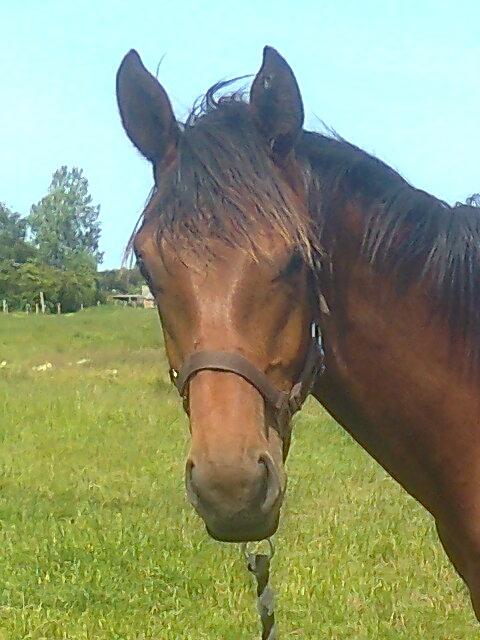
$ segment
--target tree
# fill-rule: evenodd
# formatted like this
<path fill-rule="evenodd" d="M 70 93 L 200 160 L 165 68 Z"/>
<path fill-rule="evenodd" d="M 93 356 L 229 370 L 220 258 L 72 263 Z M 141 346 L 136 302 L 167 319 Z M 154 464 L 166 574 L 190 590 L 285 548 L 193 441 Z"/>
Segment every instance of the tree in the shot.
<path fill-rule="evenodd" d="M 132 269 L 124 268 L 101 271 L 98 274 L 99 283 L 101 291 L 105 294 L 112 293 L 133 293 L 138 292 L 145 281 L 143 277 L 136 266 Z"/>
<path fill-rule="evenodd" d="M 10 261 L 0 261 L 0 299 L 7 299 L 10 309 L 25 309 L 27 304 L 33 308 L 40 301 L 39 294 L 43 292 L 47 310 L 52 312 L 56 311 L 56 304 L 60 302 L 62 311 L 69 312 L 78 310 L 82 304 L 86 306 L 95 304 L 97 300 L 104 298 L 99 290 L 96 271 L 85 261 L 83 265 L 78 263 L 71 269 L 59 269 L 33 261 L 28 261 L 23 264 L 17 264 Z"/>
<path fill-rule="evenodd" d="M 21 303 L 21 286 L 18 272 L 19 268 L 25 264 L 35 256 L 35 248 L 26 241 L 27 225 L 25 219 L 22 219 L 18 213 L 14 213 L 0 202 L 0 298 L 8 301 L 11 308 L 18 307 Z"/>
<path fill-rule="evenodd" d="M 8 261 L 18 263 L 23 263 L 35 255 L 35 250 L 33 246 L 26 241 L 27 224 L 26 220 L 21 218 L 20 214 L 12 212 L 5 204 L 0 203 L 0 261 Z"/>
<path fill-rule="evenodd" d="M 59 299 L 62 305 L 62 310 L 69 311 L 79 309 L 81 304 L 86 306 L 93 305 L 98 299 L 103 298 L 99 290 L 98 275 L 95 262 L 94 257 L 84 252 L 76 254 L 70 259 L 67 266 L 68 268 L 63 270 L 59 279 L 60 284 Z"/>
<path fill-rule="evenodd" d="M 103 255 L 98 249 L 100 234 L 99 205 L 92 205 L 92 198 L 88 190 L 88 180 L 84 177 L 82 169 L 74 168 L 70 170 L 65 166 L 54 172 L 48 193 L 37 205 L 33 205 L 28 219 L 34 243 L 38 250 L 38 257 L 41 262 L 60 269 L 67 269 L 70 262 L 77 254 L 86 254 L 92 258 L 95 265 L 102 261 Z"/>
<path fill-rule="evenodd" d="M 24 309 L 28 305 L 33 306 L 39 302 L 40 291 L 43 292 L 47 310 L 54 311 L 59 302 L 63 311 L 75 311 L 82 305 L 90 305 L 103 298 L 98 285 L 97 263 L 103 258 L 98 249 L 100 226 L 98 220 L 100 206 L 93 206 L 91 197 L 88 192 L 88 183 L 81 170 L 75 168 L 70 171 L 63 167 L 53 175 L 48 194 L 38 204 L 33 206 L 29 217 L 24 219 L 0 203 L 0 299 L 6 299 L 11 309 Z M 26 238 L 30 227 L 32 243 Z"/>

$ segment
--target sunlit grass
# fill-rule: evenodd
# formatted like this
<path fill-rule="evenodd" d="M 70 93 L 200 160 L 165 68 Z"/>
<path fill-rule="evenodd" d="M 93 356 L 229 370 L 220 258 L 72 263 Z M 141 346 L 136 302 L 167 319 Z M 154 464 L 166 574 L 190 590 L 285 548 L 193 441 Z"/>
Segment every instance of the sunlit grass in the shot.
<path fill-rule="evenodd" d="M 62 317 L 0 316 L 0 362 L 7 361 L 0 371 L 0 639 L 115 639 L 119 640 L 248 639 L 259 637 L 253 589 L 237 546 L 221 545 L 209 539 L 184 499 L 183 468 L 187 442 L 186 422 L 179 402 L 169 384 L 156 313 L 138 309 L 102 308 Z M 273 579 L 278 595 L 278 617 L 282 638 L 380 640 L 468 640 L 479 636 L 464 586 L 445 558 L 428 515 L 391 480 L 312 400 L 296 421 L 295 438 L 288 464 L 289 486 L 274 562 Z M 41 372 L 31 368 L 48 362 L 53 366 Z"/>

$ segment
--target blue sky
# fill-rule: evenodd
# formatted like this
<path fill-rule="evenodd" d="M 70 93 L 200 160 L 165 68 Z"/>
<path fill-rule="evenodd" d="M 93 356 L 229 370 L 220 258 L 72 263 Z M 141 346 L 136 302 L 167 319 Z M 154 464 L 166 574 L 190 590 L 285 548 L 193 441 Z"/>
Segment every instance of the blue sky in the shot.
<path fill-rule="evenodd" d="M 115 72 L 128 49 L 136 48 L 153 74 L 164 55 L 158 76 L 171 97 L 178 117 L 184 117 L 195 98 L 217 80 L 257 72 L 265 43 L 276 47 L 293 68 L 301 88 L 305 106 L 307 128 L 319 129 L 319 118 L 346 138 L 389 163 L 415 185 L 453 203 L 480 189 L 480 2 L 476 0 L 361 0 L 296 0 L 244 0 L 236 4 L 214 0 L 196 2 L 96 0 L 69 2 L 53 0 L 6 0 L 0 3 L 1 42 L 0 47 L 0 200 L 24 215 L 46 193 L 53 170 L 64 164 L 84 168 L 95 202 L 101 203 L 102 248 L 105 252 L 104 269 L 119 266 L 122 252 L 151 186 L 151 169 L 128 142 L 121 127 L 115 99 Z"/>

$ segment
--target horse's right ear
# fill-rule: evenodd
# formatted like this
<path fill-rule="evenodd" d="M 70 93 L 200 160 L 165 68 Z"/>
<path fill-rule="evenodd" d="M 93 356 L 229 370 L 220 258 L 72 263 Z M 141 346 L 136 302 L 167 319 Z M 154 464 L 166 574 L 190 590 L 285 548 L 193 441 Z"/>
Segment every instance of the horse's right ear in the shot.
<path fill-rule="evenodd" d="M 135 50 L 131 50 L 124 58 L 117 73 L 116 85 L 117 99 L 122 122 L 128 137 L 143 155 L 154 164 L 162 162 L 168 163 L 173 159 L 179 135 L 179 131 L 169 99 L 165 91 L 156 78 L 151 75 L 144 66 L 139 55 Z"/>

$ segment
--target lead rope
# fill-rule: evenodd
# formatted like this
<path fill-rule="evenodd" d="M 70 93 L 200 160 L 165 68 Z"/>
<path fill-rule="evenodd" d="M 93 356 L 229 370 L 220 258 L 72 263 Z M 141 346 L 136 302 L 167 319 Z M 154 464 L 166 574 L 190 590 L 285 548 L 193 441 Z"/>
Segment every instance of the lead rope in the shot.
<path fill-rule="evenodd" d="M 274 609 L 274 593 L 269 584 L 270 570 L 270 564 L 275 552 L 275 549 L 272 541 L 269 537 L 268 541 L 269 547 L 268 553 L 249 552 L 247 543 L 242 544 L 242 551 L 247 561 L 247 569 L 255 576 L 257 584 L 257 608 L 261 619 L 262 633 L 261 640 L 278 640 L 277 628 L 275 624 Z"/>

